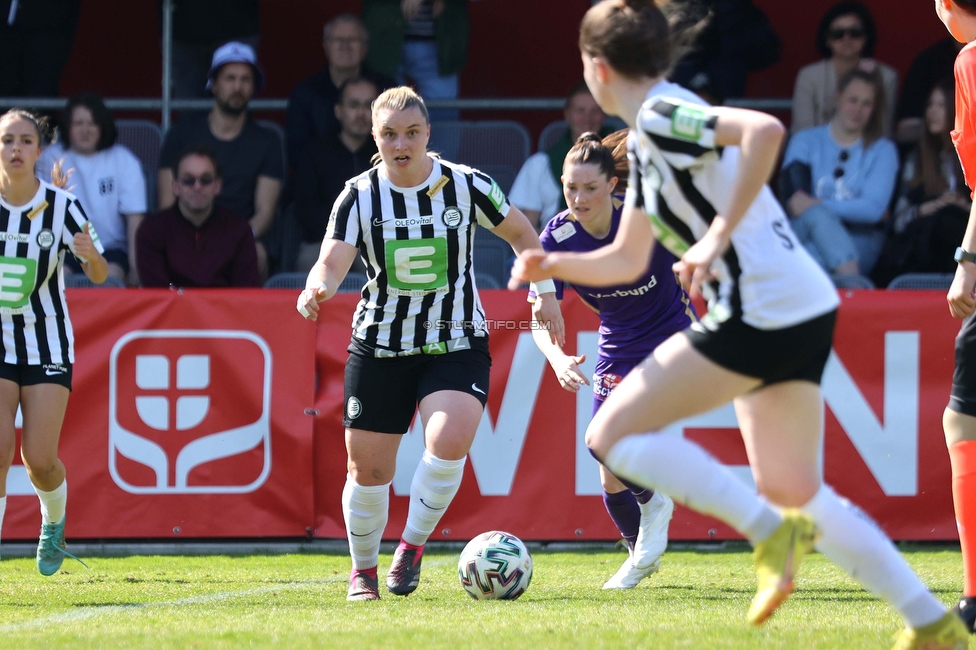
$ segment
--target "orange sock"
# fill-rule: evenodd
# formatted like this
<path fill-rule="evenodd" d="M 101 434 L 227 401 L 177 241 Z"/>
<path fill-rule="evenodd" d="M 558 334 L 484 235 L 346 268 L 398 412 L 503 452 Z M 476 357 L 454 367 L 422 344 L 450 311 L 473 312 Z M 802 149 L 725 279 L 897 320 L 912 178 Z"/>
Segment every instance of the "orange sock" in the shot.
<path fill-rule="evenodd" d="M 964 596 L 976 596 L 976 441 L 965 440 L 952 445 L 949 449 L 952 477 L 952 489 L 955 515 L 962 551 L 964 574 Z"/>

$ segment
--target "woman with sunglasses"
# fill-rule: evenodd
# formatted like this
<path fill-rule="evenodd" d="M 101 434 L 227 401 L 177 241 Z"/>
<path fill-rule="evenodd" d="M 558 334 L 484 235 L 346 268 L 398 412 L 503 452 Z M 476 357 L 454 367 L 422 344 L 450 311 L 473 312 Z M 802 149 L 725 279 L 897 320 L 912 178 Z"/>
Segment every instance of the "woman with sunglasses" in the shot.
<path fill-rule="evenodd" d="M 967 640 L 966 627 L 929 592 L 877 525 L 824 482 L 820 464 L 823 439 L 823 403 L 819 384 L 829 356 L 839 298 L 829 279 L 797 242 L 766 182 L 773 170 L 785 129 L 775 118 L 760 112 L 708 105 L 699 97 L 664 78 L 672 62 L 672 44 L 681 39 L 681 2 L 672 0 L 661 7 L 653 0 L 604 0 L 591 8 L 582 21 L 579 40 L 585 80 L 604 112 L 622 117 L 632 131 L 628 141 L 631 175 L 618 233 L 611 244 L 585 253 L 528 251 L 517 260 L 509 287 L 547 276 L 597 287 L 635 280 L 646 267 L 655 239 L 680 258 L 673 268 L 693 295 L 704 289 L 710 306 L 706 317 L 658 345 L 649 357 L 623 379 L 596 413 L 586 433 L 586 444 L 615 476 L 663 493 L 698 512 L 720 518 L 755 545 L 758 589 L 747 617 L 752 624 L 763 624 L 793 591 L 793 578 L 805 554 L 813 547 L 890 604 L 906 619 L 896 650 L 947 648 L 962 650 Z M 661 434 L 669 425 L 732 401 L 759 494 L 688 438 Z"/>
<path fill-rule="evenodd" d="M 882 126 L 884 135 L 891 135 L 898 84 L 898 75 L 894 69 L 873 59 L 877 35 L 873 18 L 869 10 L 862 2 L 845 2 L 834 4 L 823 16 L 817 30 L 816 45 L 823 59 L 802 68 L 798 73 L 794 87 L 791 132 L 795 133 L 803 129 L 824 124 L 830 120 L 835 110 L 834 98 L 838 80 L 855 67 L 861 67 L 867 71 L 879 70 L 883 80 L 884 94 L 881 101 L 883 121 Z"/>
<path fill-rule="evenodd" d="M 869 275 L 879 255 L 885 239 L 885 216 L 897 180 L 898 156 L 894 143 L 881 136 L 881 111 L 877 99 L 883 91 L 879 74 L 854 67 L 839 80 L 835 112 L 829 123 L 800 131 L 793 136 L 786 151 L 781 176 L 781 197 L 792 220 L 793 229 L 806 249 L 825 270 L 836 275 Z"/>
<path fill-rule="evenodd" d="M 136 241 L 138 268 L 142 286 L 159 288 L 174 287 L 256 287 L 260 285 L 253 233 L 248 222 L 229 209 L 218 206 L 215 202 L 222 188 L 220 170 L 214 154 L 206 148 L 200 147 L 183 151 L 176 162 L 172 190 L 176 200 L 173 206 L 145 219 L 137 232 Z"/>

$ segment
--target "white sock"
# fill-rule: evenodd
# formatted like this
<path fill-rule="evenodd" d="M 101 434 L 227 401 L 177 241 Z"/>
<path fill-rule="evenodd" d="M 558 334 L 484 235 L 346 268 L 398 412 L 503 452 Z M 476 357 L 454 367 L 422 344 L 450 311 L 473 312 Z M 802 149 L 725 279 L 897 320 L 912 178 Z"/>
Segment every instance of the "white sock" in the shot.
<path fill-rule="evenodd" d="M 810 502 L 801 508 L 815 521 L 821 533 L 815 548 L 846 572 L 867 589 L 885 600 L 901 613 L 909 627 L 917 628 L 935 622 L 945 614 L 946 609 L 928 590 L 880 528 L 862 511 L 845 499 L 841 498 L 825 483 Z"/>
<path fill-rule="evenodd" d="M 628 436 L 617 442 L 610 450 L 605 460 L 606 467 L 615 475 L 668 495 L 675 501 L 701 513 L 719 518 L 755 544 L 769 537 L 781 523 L 781 516 L 722 465 L 697 445 L 681 437 L 648 433 Z"/>
<path fill-rule="evenodd" d="M 36 493 L 40 500 L 40 509 L 43 523 L 48 524 L 60 523 L 65 517 L 67 493 L 67 484 L 65 479 L 58 487 L 51 491 L 43 491 L 35 486 L 33 486 Z"/>
<path fill-rule="evenodd" d="M 463 474 L 466 457 L 456 460 L 446 460 L 435 457 L 429 451 L 425 451 L 412 480 L 408 514 L 406 524 L 402 537 L 405 542 L 418 546 L 424 545 L 459 489 Z"/>
<path fill-rule="evenodd" d="M 388 515 L 390 483 L 377 486 L 364 486 L 357 484 L 348 474 L 342 495 L 342 508 L 353 567 L 358 570 L 377 567 L 380 544 L 387 522 Z"/>
<path fill-rule="evenodd" d="M 0 497 L 0 530 L 2 530 L 2 522 L 4 517 L 6 506 L 7 500 L 7 496 L 2 496 L 4 497 Z"/>

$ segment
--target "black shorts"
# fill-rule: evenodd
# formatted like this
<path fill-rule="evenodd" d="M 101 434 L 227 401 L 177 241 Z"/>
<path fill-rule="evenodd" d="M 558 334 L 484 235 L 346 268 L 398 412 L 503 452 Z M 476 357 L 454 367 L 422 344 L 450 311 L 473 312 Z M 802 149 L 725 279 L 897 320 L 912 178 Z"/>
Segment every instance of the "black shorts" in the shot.
<path fill-rule="evenodd" d="M 26 386 L 46 383 L 57 384 L 65 387 L 70 391 L 72 387 L 72 363 L 49 363 L 41 365 L 12 364 L 0 363 L 0 379 L 5 379 L 13 382 L 21 386 Z"/>
<path fill-rule="evenodd" d="M 403 357 L 375 358 L 370 351 L 353 346 L 345 368 L 343 427 L 395 434 L 406 434 L 420 401 L 429 394 L 444 390 L 460 391 L 472 395 L 485 405 L 489 388 L 491 360 L 486 339 L 471 338 L 471 349 L 433 355 L 421 354 Z"/>
<path fill-rule="evenodd" d="M 976 417 L 976 318 L 970 316 L 963 321 L 962 326 L 955 340 L 955 365 L 948 409 L 964 414 Z"/>
<path fill-rule="evenodd" d="M 831 350 L 836 311 L 831 312 L 792 326 L 774 330 L 759 330 L 734 317 L 719 324 L 716 329 L 710 330 L 697 323 L 683 332 L 695 348 L 711 361 L 733 372 L 760 379 L 766 385 L 795 380 L 803 380 L 819 384 Z"/>

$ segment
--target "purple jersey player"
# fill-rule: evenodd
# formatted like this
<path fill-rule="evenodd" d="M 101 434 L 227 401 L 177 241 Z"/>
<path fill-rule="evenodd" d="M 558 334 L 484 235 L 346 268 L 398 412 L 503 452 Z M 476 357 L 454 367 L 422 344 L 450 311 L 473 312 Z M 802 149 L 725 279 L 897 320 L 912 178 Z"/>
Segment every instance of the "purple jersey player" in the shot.
<path fill-rule="evenodd" d="M 620 381 L 637 366 L 665 339 L 689 326 L 696 317 L 687 296 L 678 283 L 671 268 L 676 258 L 661 247 L 655 247 L 648 269 L 635 282 L 611 287 L 592 287 L 555 281 L 556 297 L 561 300 L 566 286 L 572 287 L 584 302 L 601 317 L 598 357 L 593 378 L 594 414 Z M 590 132 L 582 136 L 566 156 L 562 174 L 563 190 L 569 209 L 557 215 L 544 228 L 540 240 L 545 251 L 584 253 L 595 250 L 614 240 L 619 225 L 623 201 L 613 193 L 619 190 L 614 153 Z M 630 589 L 659 568 L 660 558 L 666 548 L 668 526 L 673 510 L 673 502 L 667 496 L 621 481 L 601 465 L 601 479 L 606 509 L 629 545 L 630 555 L 615 575 L 605 583 L 604 589 Z M 534 337 L 564 388 L 572 392 L 589 383 L 579 367 L 586 357 L 568 355 L 543 332 L 537 332 Z M 616 140 L 623 144 L 626 135 L 624 131 L 607 137 L 608 144 Z M 626 167 L 626 146 L 621 146 L 622 165 Z M 529 301 L 535 300 L 530 290 Z"/>

